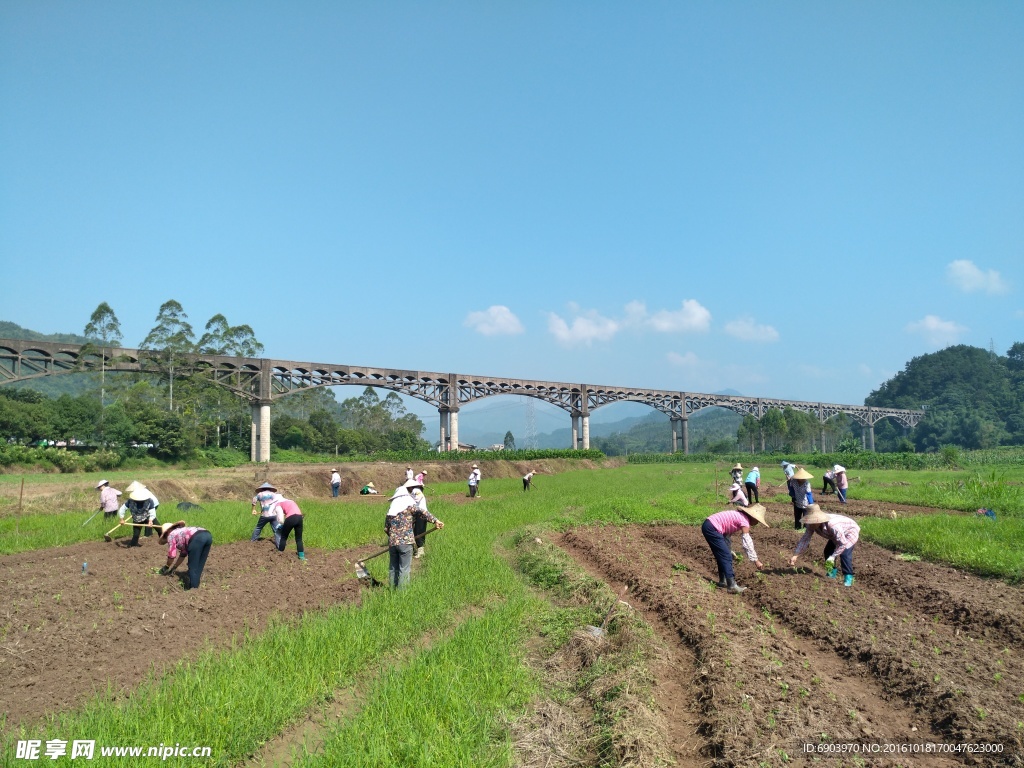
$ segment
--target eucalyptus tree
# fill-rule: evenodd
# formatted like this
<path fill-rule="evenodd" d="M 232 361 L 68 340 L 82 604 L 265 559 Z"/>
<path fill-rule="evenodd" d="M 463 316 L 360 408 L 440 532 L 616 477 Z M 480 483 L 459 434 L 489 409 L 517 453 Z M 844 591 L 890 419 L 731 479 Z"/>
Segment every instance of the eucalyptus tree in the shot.
<path fill-rule="evenodd" d="M 186 355 L 195 351 L 194 332 L 180 303 L 174 300 L 169 300 L 160 307 L 156 320 L 156 324 L 142 342 L 140 348 L 149 352 L 148 359 L 167 372 L 169 384 L 169 410 L 173 411 L 175 367 L 181 368 L 186 359 Z"/>
<path fill-rule="evenodd" d="M 197 350 L 204 354 L 227 355 L 245 357 L 255 357 L 263 352 L 264 347 L 256 338 L 253 329 L 248 325 L 231 326 L 223 314 L 218 313 L 207 322 L 204 333 L 197 344 Z"/>
<path fill-rule="evenodd" d="M 107 302 L 101 302 L 92 314 L 84 329 L 84 335 L 89 339 L 100 342 L 101 348 L 101 395 L 100 399 L 101 411 L 104 406 L 105 390 L 105 361 L 107 348 L 121 343 L 122 337 L 119 320 L 113 310 Z"/>

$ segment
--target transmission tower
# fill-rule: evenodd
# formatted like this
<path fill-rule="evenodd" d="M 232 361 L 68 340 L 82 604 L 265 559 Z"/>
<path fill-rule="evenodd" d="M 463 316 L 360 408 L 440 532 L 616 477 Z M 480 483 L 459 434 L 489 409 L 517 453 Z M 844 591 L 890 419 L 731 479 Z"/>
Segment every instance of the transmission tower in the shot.
<path fill-rule="evenodd" d="M 524 447 L 531 449 L 537 449 L 537 441 L 535 411 L 533 398 L 526 398 L 526 432 L 524 442 Z"/>

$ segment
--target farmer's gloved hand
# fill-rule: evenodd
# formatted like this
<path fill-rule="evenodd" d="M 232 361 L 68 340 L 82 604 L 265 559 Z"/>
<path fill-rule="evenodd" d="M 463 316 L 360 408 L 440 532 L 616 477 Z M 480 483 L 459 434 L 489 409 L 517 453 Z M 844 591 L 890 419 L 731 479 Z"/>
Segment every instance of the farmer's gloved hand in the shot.
<path fill-rule="evenodd" d="M 835 564 L 835 555 L 833 555 L 826 559 L 826 563 L 829 568 L 834 568 Z"/>
<path fill-rule="evenodd" d="M 159 573 L 162 575 L 167 575 L 170 573 L 170 569 L 166 566 L 164 566 L 160 568 Z"/>

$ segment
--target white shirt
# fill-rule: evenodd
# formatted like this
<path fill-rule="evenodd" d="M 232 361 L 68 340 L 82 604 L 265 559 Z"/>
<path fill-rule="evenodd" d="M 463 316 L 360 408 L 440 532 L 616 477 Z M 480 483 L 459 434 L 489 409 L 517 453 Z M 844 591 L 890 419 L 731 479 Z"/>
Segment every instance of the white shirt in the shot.
<path fill-rule="evenodd" d="M 330 482 L 332 485 L 336 484 L 340 484 L 341 480 L 339 473 L 335 472 L 331 476 Z"/>

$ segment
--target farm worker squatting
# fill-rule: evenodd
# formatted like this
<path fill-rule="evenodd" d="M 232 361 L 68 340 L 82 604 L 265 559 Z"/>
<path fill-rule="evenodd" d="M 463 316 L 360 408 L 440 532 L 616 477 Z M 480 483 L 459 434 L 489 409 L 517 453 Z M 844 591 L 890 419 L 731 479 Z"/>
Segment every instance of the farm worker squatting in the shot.
<path fill-rule="evenodd" d="M 338 497 L 340 488 L 341 480 L 340 475 L 336 468 L 332 468 L 329 482 L 332 492 L 332 497 Z"/>
<path fill-rule="evenodd" d="M 295 501 L 282 497 L 272 508 L 278 526 L 276 535 L 278 552 L 284 552 L 290 533 L 294 530 L 295 534 L 296 547 L 299 560 L 305 560 L 303 541 L 303 515 L 298 505 Z"/>
<path fill-rule="evenodd" d="M 134 487 L 130 492 L 128 501 L 121 507 L 118 514 L 121 522 L 124 523 L 129 513 L 133 524 L 140 525 L 161 526 L 157 516 L 157 509 L 158 503 L 155 497 L 146 487 L 134 481 L 128 488 Z M 144 529 L 146 538 L 152 535 L 152 528 L 134 527 L 132 539 L 129 546 L 139 546 L 139 538 Z"/>
<path fill-rule="evenodd" d="M 278 545 L 278 536 L 276 514 L 273 509 L 274 505 L 284 498 L 270 482 L 265 482 L 255 490 L 258 490 L 252 501 L 252 515 L 260 515 L 251 538 L 253 542 L 260 540 L 263 527 L 269 524 L 274 535 L 274 544 Z M 259 512 L 256 511 L 259 506 Z"/>
<path fill-rule="evenodd" d="M 748 500 L 741 486 L 738 482 L 734 482 L 729 488 L 730 496 L 728 503 L 740 506 L 748 506 Z"/>
<path fill-rule="evenodd" d="M 765 520 L 765 507 L 758 503 L 748 507 L 723 511 L 709 516 L 704 522 L 701 530 L 714 555 L 718 567 L 719 579 L 716 586 L 720 588 L 727 588 L 730 593 L 738 594 L 746 590 L 735 582 L 733 568 L 734 555 L 731 548 L 731 535 L 737 531 L 741 531 L 741 544 L 749 560 L 754 563 L 759 570 L 763 568 L 763 563 L 759 560 L 749 531 L 753 521 L 769 528 Z"/>
<path fill-rule="evenodd" d="M 790 560 L 790 565 L 795 566 L 798 558 L 808 547 L 813 534 L 818 534 L 828 541 L 823 553 L 827 564 L 829 578 L 836 578 L 835 558 L 839 556 L 844 577 L 844 587 L 851 587 L 854 582 L 852 555 L 853 549 L 859 539 L 859 526 L 855 521 L 845 516 L 824 513 L 816 503 L 808 506 L 808 513 L 802 520 L 807 529 L 798 543 L 794 554 Z"/>
<path fill-rule="evenodd" d="M 100 494 L 100 511 L 104 512 L 104 517 L 107 518 L 114 516 L 121 505 L 119 501 L 118 497 L 122 495 L 121 491 L 112 488 L 107 480 L 102 479 L 96 486 Z"/>
<path fill-rule="evenodd" d="M 746 476 L 745 481 L 746 494 L 748 499 L 752 499 L 755 503 L 759 503 L 760 474 L 759 469 L 756 465 Z"/>
<path fill-rule="evenodd" d="M 398 588 L 408 583 L 415 540 L 414 529 L 414 518 L 421 515 L 429 522 L 434 522 L 438 529 L 444 528 L 444 524 L 430 513 L 422 511 L 410 491 L 419 487 L 413 479 L 396 489 L 394 495 L 389 499 L 390 505 L 386 515 L 384 528 L 389 540 L 389 581 L 392 586 Z"/>
<path fill-rule="evenodd" d="M 160 572 L 164 575 L 171 575 L 184 558 L 188 557 L 188 585 L 186 589 L 199 589 L 202 574 L 213 540 L 210 532 L 200 527 L 187 527 L 184 519 L 173 523 L 167 523 L 162 526 L 159 542 L 168 545 L 167 562 Z"/>

